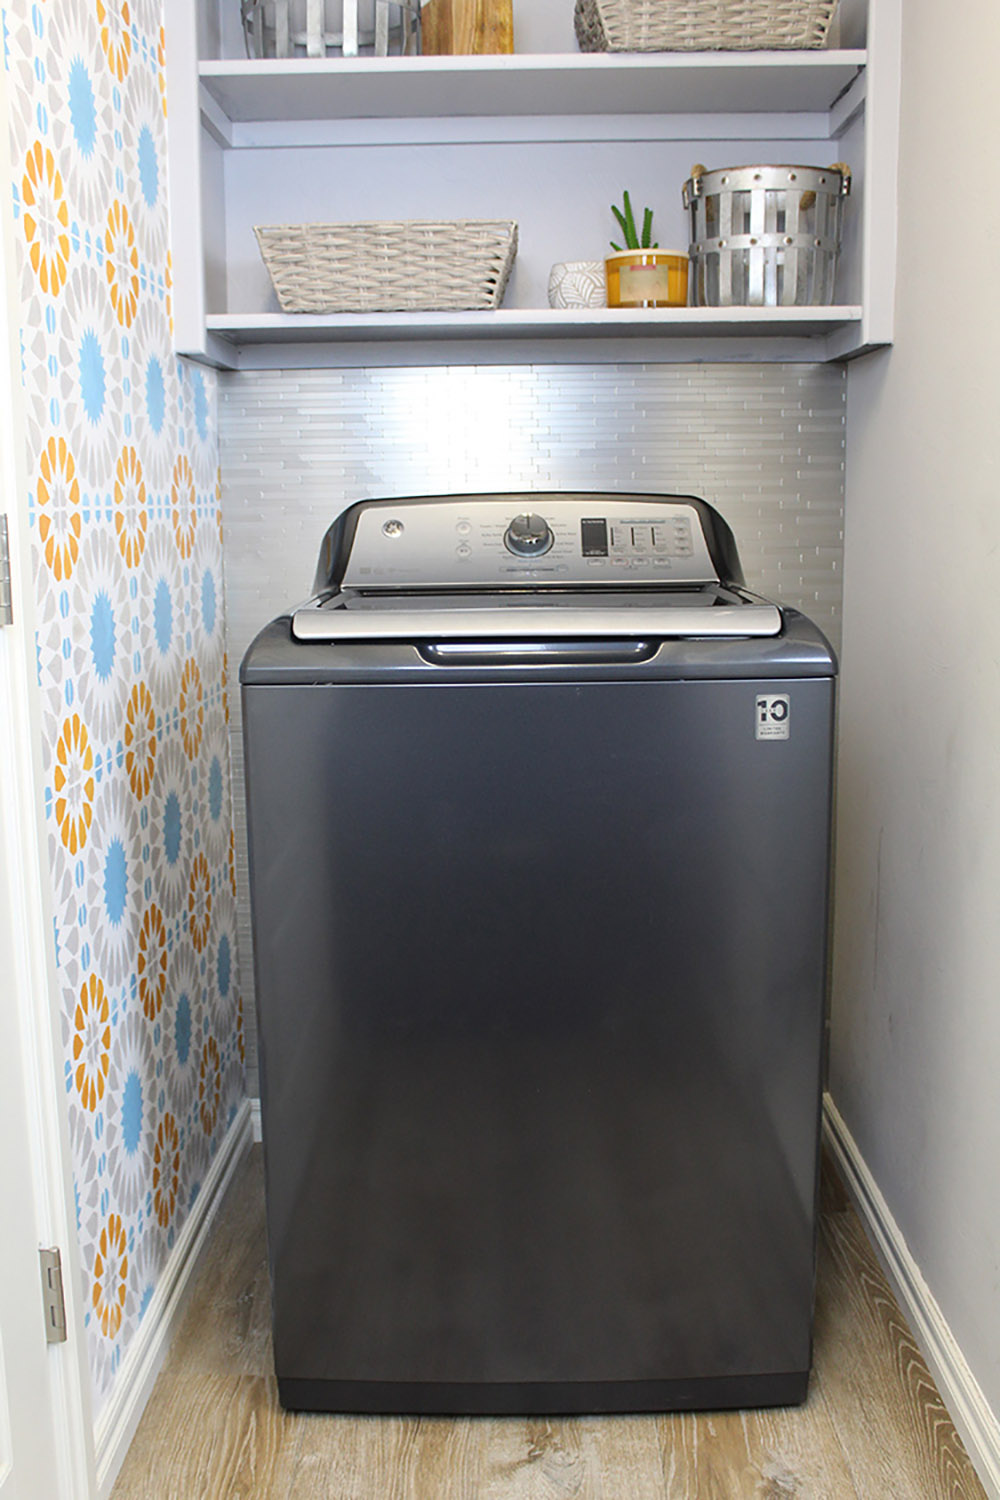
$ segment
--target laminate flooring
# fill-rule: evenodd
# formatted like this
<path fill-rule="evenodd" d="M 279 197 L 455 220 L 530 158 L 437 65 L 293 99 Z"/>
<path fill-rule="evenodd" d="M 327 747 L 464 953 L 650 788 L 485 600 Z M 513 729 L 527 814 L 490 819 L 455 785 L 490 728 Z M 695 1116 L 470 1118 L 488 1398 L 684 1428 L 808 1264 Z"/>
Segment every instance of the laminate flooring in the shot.
<path fill-rule="evenodd" d="M 910 1500 L 986 1500 L 980 1484 L 863 1230 L 829 1163 L 824 1168 L 816 1315 L 815 1360 L 808 1401 L 800 1408 L 706 1414 L 561 1418 L 423 1418 L 290 1415 L 279 1408 L 271 1365 L 261 1152 L 255 1147 L 229 1192 L 199 1271 L 189 1307 L 112 1492 L 111 1500 L 490 1500 Z"/>

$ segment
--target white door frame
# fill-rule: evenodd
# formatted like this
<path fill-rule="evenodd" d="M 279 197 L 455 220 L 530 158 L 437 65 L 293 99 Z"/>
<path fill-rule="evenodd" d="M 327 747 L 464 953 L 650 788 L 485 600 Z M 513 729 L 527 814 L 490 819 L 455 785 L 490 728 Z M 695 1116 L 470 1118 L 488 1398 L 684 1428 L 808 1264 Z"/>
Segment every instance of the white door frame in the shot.
<path fill-rule="evenodd" d="M 89 1494 L 86 1459 L 73 1452 L 73 1414 L 77 1405 L 75 1355 L 67 1344 L 46 1346 L 38 1247 L 57 1245 L 72 1283 L 75 1261 L 64 1236 L 47 1232 L 56 1221 L 65 1177 L 58 1157 L 49 1167 L 40 1099 L 43 1092 L 48 1011 L 44 978 L 40 989 L 32 939 L 33 865 L 37 850 L 32 825 L 34 798 L 23 782 L 23 700 L 18 689 L 18 643 L 12 626 L 0 629 L 0 974 L 0 1119 L 0 1180 L 4 1184 L 0 1251 L 0 1500 L 81 1500 Z M 51 1077 L 47 1093 L 56 1094 Z"/>
<path fill-rule="evenodd" d="M 92 1421 L 81 1299 L 81 1282 L 67 1121 L 60 1094 L 63 1075 L 42 791 L 40 722 L 35 661 L 34 602 L 29 534 L 20 347 L 20 308 L 10 191 L 7 78 L 0 66 L 0 282 L 0 511 L 7 514 L 14 623 L 3 628 L 0 695 L 0 796 L 2 803 L 0 855 L 12 877 L 9 891 L 13 962 L 1 1002 L 17 1011 L 27 1137 L 22 1144 L 30 1168 L 35 1223 L 27 1227 L 38 1243 L 61 1251 L 68 1341 L 46 1349 L 48 1412 L 38 1414 L 53 1432 L 56 1491 L 50 1500 L 90 1500 L 97 1494 Z M 17 1381 L 17 1369 L 7 1368 L 8 1381 Z"/>

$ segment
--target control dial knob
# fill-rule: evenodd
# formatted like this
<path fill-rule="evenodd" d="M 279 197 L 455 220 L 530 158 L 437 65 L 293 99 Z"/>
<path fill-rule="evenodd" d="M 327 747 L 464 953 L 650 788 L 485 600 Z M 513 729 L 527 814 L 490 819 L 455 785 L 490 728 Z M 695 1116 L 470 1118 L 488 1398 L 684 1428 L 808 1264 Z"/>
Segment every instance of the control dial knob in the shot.
<path fill-rule="evenodd" d="M 520 557 L 534 557 L 542 555 L 550 549 L 554 539 L 552 531 L 544 518 L 536 514 L 522 514 L 513 518 L 504 535 L 504 543 L 509 551 Z"/>

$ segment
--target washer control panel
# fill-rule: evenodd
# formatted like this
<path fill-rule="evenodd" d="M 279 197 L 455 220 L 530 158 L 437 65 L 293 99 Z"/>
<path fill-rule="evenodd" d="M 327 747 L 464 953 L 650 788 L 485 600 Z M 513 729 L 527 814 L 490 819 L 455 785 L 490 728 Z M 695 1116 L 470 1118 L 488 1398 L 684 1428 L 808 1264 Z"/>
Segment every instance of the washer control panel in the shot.
<path fill-rule="evenodd" d="M 634 583 L 708 583 L 718 581 L 696 506 L 682 500 L 596 495 L 582 496 L 534 495 L 371 502 L 361 508 L 341 583 L 356 589 L 576 585 L 604 584 L 621 587 Z"/>

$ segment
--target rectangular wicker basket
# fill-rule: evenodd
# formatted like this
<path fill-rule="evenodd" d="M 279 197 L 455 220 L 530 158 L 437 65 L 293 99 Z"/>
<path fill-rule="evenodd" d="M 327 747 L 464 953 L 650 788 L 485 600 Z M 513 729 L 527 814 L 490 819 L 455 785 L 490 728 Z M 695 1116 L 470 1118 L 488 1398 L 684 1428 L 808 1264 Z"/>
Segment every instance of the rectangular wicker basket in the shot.
<path fill-rule="evenodd" d="M 621 52 L 691 50 L 756 50 L 817 48 L 823 46 L 839 0 L 576 0 L 575 25 L 580 50 Z"/>
<path fill-rule="evenodd" d="M 281 306 L 285 312 L 312 313 L 494 309 L 501 304 L 517 246 L 517 224 L 513 221 L 430 221 L 258 226 L 254 231 Z"/>

